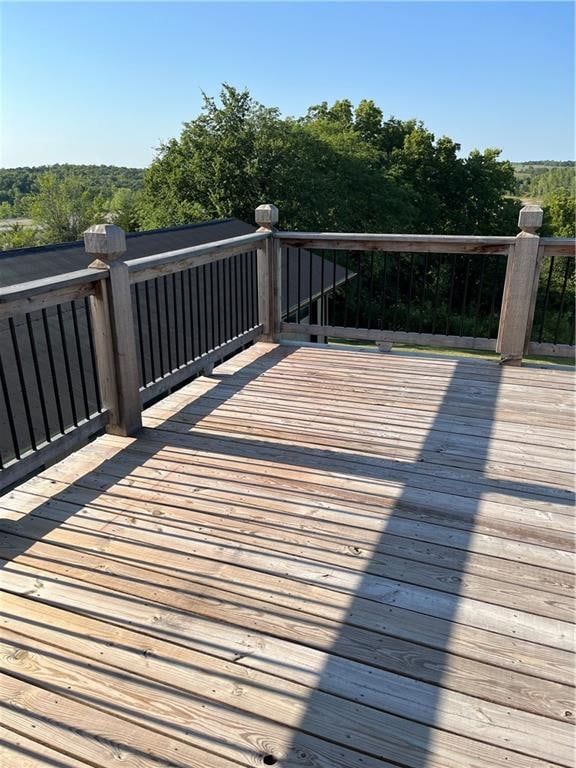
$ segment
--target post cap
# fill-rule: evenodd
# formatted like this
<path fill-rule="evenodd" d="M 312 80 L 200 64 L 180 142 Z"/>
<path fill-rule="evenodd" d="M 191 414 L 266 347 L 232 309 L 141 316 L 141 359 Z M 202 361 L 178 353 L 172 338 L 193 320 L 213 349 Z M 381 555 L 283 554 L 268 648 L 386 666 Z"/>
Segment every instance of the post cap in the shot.
<path fill-rule="evenodd" d="M 126 237 L 123 229 L 113 224 L 106 223 L 91 226 L 84 233 L 84 243 L 86 252 L 97 257 L 96 261 L 89 266 L 105 266 L 110 262 L 120 257 L 126 250 Z"/>
<path fill-rule="evenodd" d="M 279 221 L 279 210 L 274 204 L 261 204 L 255 210 L 255 222 L 264 228 L 271 229 Z"/>
<path fill-rule="evenodd" d="M 537 205 L 526 205 L 519 211 L 518 227 L 523 231 L 534 233 L 541 227 L 543 220 L 543 209 Z"/>

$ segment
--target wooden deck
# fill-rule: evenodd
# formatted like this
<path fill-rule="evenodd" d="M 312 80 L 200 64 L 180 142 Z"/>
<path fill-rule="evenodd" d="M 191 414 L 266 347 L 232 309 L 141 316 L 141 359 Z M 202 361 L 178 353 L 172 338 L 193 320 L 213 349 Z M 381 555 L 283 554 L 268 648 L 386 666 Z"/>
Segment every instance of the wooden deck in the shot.
<path fill-rule="evenodd" d="M 258 344 L 145 411 L 144 431 L 135 439 L 105 436 L 0 499 L 2 575 L 2 768 L 36 767 L 211 768 L 271 765 L 318 768 L 530 768 L 571 764 L 574 712 L 572 650 L 572 433 L 573 375 L 553 370 L 500 368 L 488 362 Z"/>

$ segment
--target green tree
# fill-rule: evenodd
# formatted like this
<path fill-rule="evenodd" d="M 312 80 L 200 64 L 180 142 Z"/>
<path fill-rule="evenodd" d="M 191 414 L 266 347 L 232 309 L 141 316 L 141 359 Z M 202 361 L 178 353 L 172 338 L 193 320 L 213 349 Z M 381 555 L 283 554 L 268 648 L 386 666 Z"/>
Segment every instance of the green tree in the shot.
<path fill-rule="evenodd" d="M 224 84 L 219 101 L 205 95 L 202 112 L 196 119 L 184 124 L 180 137 L 163 144 L 146 175 L 141 209 L 144 227 L 169 226 L 213 218 L 234 216 L 252 222 L 254 206 L 272 200 L 282 208 L 282 222 L 286 228 L 405 232 L 469 233 L 473 234 L 516 233 L 516 212 L 503 196 L 516 187 L 513 166 L 500 160 L 498 150 L 476 151 L 461 159 L 459 145 L 448 137 L 437 138 L 418 120 L 383 119 L 382 111 L 373 101 L 363 100 L 355 109 L 349 99 L 315 105 L 300 119 L 282 118 L 277 109 L 265 107 L 253 100 L 249 93 Z"/>
<path fill-rule="evenodd" d="M 28 202 L 29 215 L 42 230 L 44 239 L 48 242 L 66 242 L 80 239 L 84 230 L 89 226 L 104 219 L 106 206 L 103 197 L 91 194 L 79 178 L 73 177 L 60 178 L 52 172 L 48 172 L 37 179 L 38 192 L 30 196 Z"/>
<path fill-rule="evenodd" d="M 43 240 L 41 231 L 34 227 L 25 226 L 19 223 L 14 223 L 8 227 L 0 230 L 0 250 L 6 250 L 31 247 L 42 244 Z"/>
<path fill-rule="evenodd" d="M 140 193 L 130 188 L 118 188 L 115 191 L 108 205 L 108 219 L 120 227 L 126 232 L 138 231 L 140 224 Z"/>
<path fill-rule="evenodd" d="M 575 195 L 569 189 L 557 189 L 546 196 L 544 203 L 544 226 L 541 232 L 546 235 L 560 237 L 576 237 L 576 202 Z"/>

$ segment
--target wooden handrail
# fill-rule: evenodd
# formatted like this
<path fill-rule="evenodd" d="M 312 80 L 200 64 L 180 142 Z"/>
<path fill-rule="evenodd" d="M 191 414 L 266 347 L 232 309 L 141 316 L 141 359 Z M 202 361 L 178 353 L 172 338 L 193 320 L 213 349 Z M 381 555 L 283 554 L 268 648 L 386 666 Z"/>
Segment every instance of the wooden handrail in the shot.
<path fill-rule="evenodd" d="M 576 241 L 572 238 L 540 238 L 540 246 L 543 250 L 544 256 L 561 256 L 576 257 Z"/>
<path fill-rule="evenodd" d="M 107 278 L 108 275 L 97 269 L 85 269 L 60 275 L 16 284 L 0 288 L 0 318 L 10 317 L 42 309 L 93 294 L 96 289 L 94 285 Z"/>
<path fill-rule="evenodd" d="M 157 277 L 210 263 L 252 250 L 252 246 L 259 244 L 270 237 L 270 232 L 257 231 L 252 233 L 209 243 L 134 259 L 127 262 L 131 282 L 142 282 Z"/>
<path fill-rule="evenodd" d="M 455 235 L 372 234 L 368 233 L 298 232 L 280 232 L 274 234 L 283 245 L 291 245 L 304 248 L 319 248 L 371 251 L 438 253 L 485 254 L 507 254 L 509 248 L 515 241 L 515 237 L 490 237 Z"/>

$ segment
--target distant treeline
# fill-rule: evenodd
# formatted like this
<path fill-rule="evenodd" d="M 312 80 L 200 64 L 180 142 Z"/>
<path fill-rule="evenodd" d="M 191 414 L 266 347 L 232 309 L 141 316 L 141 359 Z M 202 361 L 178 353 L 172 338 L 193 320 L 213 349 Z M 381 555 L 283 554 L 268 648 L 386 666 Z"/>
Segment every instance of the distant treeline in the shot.
<path fill-rule="evenodd" d="M 111 197 L 117 189 L 127 189 L 136 190 L 142 187 L 145 169 L 102 165 L 55 164 L 43 166 L 8 168 L 0 169 L 0 205 L 4 204 L 1 209 L 3 218 L 24 216 L 28 215 L 28 196 L 38 192 L 38 179 L 48 172 L 60 179 L 74 177 L 80 180 L 84 189 L 88 190 L 95 196 Z"/>
<path fill-rule="evenodd" d="M 549 194 L 560 189 L 565 189 L 574 194 L 576 177 L 576 167 L 574 161 L 532 161 L 523 163 L 513 163 L 518 189 L 518 195 L 527 196 L 537 199 L 543 199 Z"/>

